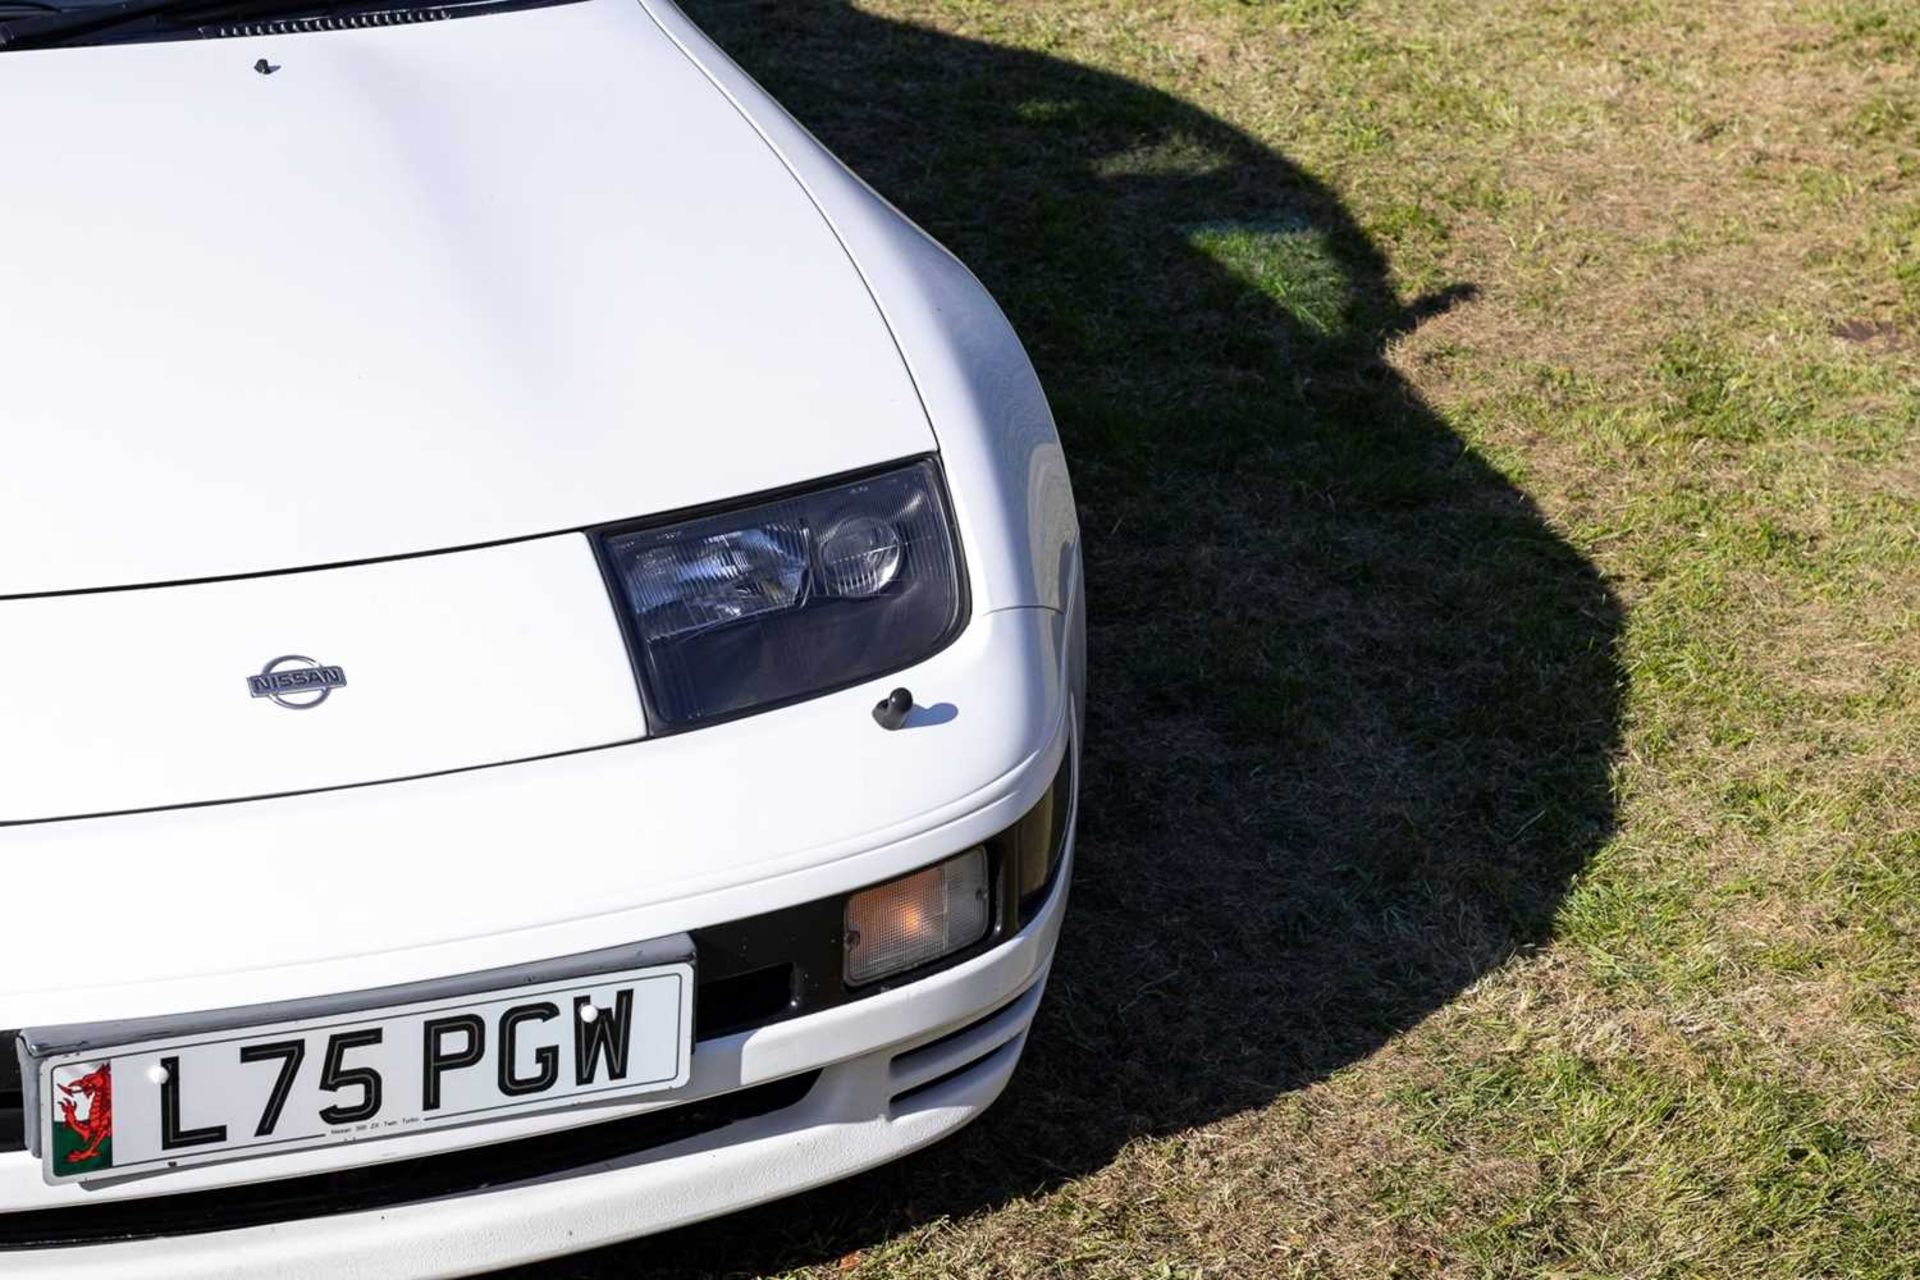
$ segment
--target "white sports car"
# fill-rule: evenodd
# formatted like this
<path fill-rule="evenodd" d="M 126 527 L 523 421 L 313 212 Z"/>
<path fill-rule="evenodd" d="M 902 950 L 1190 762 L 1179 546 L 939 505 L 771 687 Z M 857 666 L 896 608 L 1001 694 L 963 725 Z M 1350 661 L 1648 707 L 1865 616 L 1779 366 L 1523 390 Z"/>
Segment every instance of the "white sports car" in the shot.
<path fill-rule="evenodd" d="M 470 1273 L 658 1231 L 843 1177 L 949 1135 L 993 1102 L 1015 1067 L 1043 988 L 1068 892 L 1084 676 L 1084 609 L 1076 510 L 1052 418 L 1022 347 L 974 277 L 839 164 L 666 0 L 0 0 L 0 441 L 0 835 L 12 884 L 0 945 L 0 1272 L 9 1277 L 385 1276 Z"/>

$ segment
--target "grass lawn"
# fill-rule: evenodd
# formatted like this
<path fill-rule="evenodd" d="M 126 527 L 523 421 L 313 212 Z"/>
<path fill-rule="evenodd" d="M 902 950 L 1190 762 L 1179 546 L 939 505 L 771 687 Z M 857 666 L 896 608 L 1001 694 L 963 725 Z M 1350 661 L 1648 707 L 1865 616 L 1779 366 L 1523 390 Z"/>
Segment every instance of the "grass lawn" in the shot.
<path fill-rule="evenodd" d="M 1920 1275 L 1920 93 L 1920 5 L 1908 0 L 1274 0 L 786 3 L 698 0 L 688 8 L 826 142 L 977 270 L 1029 341 L 1074 462 L 1090 575 L 1092 700 L 1077 888 L 1049 999 L 1019 1078 L 994 1113 L 942 1148 L 822 1193 L 555 1268 L 550 1274 L 709 1273 L 806 1277 L 1761 1276 Z"/>

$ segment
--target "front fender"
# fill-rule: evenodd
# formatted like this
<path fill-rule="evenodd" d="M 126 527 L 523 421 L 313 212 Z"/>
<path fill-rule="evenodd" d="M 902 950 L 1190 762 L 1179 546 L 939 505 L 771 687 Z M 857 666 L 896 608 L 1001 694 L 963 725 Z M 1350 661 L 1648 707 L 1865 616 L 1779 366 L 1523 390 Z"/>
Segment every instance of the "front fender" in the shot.
<path fill-rule="evenodd" d="M 1080 596 L 1079 528 L 1067 467 L 1049 406 L 1028 356 L 1004 314 L 975 276 L 955 257 L 849 170 L 668 0 L 639 0 L 664 31 L 736 106 L 780 157 L 831 225 L 869 289 L 902 354 L 938 442 L 965 544 L 976 613 L 1028 605 L 1070 611 Z"/>

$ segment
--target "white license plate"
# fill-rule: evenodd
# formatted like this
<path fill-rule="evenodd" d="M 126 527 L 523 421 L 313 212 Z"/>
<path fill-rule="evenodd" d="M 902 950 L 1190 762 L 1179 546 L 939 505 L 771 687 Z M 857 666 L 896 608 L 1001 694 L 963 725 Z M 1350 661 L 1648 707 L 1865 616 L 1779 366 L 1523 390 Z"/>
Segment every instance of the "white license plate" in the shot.
<path fill-rule="evenodd" d="M 46 1180 L 56 1183 L 144 1174 L 239 1158 L 397 1136 L 676 1088 L 688 1080 L 691 1054 L 693 970 L 679 962 L 271 1023 L 50 1055 L 36 1061 L 39 1151 Z"/>

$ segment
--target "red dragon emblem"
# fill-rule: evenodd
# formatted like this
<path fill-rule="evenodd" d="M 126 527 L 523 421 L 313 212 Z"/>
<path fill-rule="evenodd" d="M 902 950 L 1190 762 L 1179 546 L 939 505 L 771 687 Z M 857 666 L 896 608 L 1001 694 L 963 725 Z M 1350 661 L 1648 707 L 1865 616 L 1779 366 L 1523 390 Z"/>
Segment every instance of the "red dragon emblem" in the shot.
<path fill-rule="evenodd" d="M 103 1065 L 72 1082 L 58 1084 L 57 1088 L 67 1096 L 59 1098 L 60 1123 L 70 1130 L 81 1145 L 65 1155 L 66 1163 L 76 1164 L 91 1160 L 99 1154 L 101 1145 L 112 1136 L 112 1106 L 110 1065 Z M 85 1100 L 85 1115 L 81 1114 L 75 1097 Z"/>

